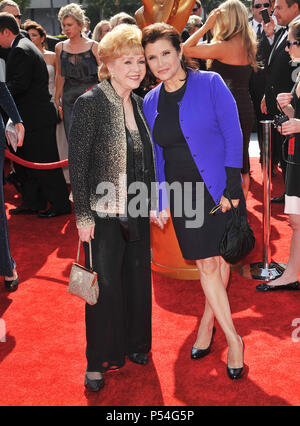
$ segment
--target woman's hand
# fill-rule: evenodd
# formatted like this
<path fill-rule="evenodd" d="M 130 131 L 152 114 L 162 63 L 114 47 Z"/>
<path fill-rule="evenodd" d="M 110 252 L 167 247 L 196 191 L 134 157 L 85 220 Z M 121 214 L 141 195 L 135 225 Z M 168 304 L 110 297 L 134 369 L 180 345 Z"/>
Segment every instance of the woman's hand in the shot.
<path fill-rule="evenodd" d="M 25 134 L 25 130 L 23 125 L 22 123 L 18 123 L 14 125 L 17 132 L 18 138 L 18 142 L 17 147 L 21 147 L 23 146 L 23 142 Z"/>
<path fill-rule="evenodd" d="M 160 228 L 163 229 L 166 224 L 168 221 L 170 214 L 169 209 L 165 209 L 160 212 L 159 213 L 157 217 L 157 211 L 150 211 L 150 221 L 156 225 Z"/>
<path fill-rule="evenodd" d="M 95 227 L 94 225 L 92 226 L 85 227 L 81 228 L 78 228 L 78 232 L 79 238 L 82 242 L 88 242 L 91 240 L 89 239 L 94 239 L 94 231 Z"/>
<path fill-rule="evenodd" d="M 55 96 L 54 101 L 57 108 L 59 110 L 60 107 L 61 109 L 61 97 L 59 96 Z"/>
<path fill-rule="evenodd" d="M 271 16 L 270 17 L 270 22 L 266 23 L 263 22 L 263 29 L 266 35 L 266 36 L 270 38 L 274 36 L 274 34 L 275 22 Z"/>
<path fill-rule="evenodd" d="M 222 212 L 224 213 L 229 210 L 231 209 L 231 205 L 228 199 L 222 195 L 220 202 L 221 207 L 220 207 Z M 235 209 L 238 205 L 240 200 L 238 199 L 234 199 L 236 200 L 231 200 L 234 207 Z"/>
<path fill-rule="evenodd" d="M 292 118 L 290 118 L 290 119 L 282 124 L 282 126 L 278 127 L 277 128 L 278 132 L 285 136 L 290 135 L 296 133 L 300 133 L 300 119 Z"/>
<path fill-rule="evenodd" d="M 293 97 L 291 93 L 281 93 L 277 95 L 277 101 L 282 109 L 283 109 L 289 105 Z"/>
<path fill-rule="evenodd" d="M 208 16 L 208 17 L 204 25 L 205 25 L 206 32 L 207 31 L 208 31 L 214 27 L 216 22 L 217 16 L 223 12 L 219 9 L 221 8 L 215 8 L 217 9 L 213 9 Z"/>
<path fill-rule="evenodd" d="M 261 110 L 262 114 L 268 114 L 266 105 L 266 101 L 265 96 L 264 96 L 261 101 Z"/>

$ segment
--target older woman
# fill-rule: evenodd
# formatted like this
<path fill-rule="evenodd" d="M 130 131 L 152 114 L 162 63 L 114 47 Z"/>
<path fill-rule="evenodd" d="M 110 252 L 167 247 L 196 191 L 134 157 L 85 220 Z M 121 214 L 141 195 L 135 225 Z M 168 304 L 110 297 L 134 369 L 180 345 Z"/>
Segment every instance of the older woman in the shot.
<path fill-rule="evenodd" d="M 184 43 L 184 54 L 193 58 L 208 59 L 207 68 L 220 74 L 230 89 L 237 103 L 240 121 L 243 134 L 243 162 L 242 173 L 244 194 L 246 199 L 249 188 L 250 180 L 249 170 L 250 171 L 249 155 L 248 150 L 251 132 L 254 124 L 254 114 L 253 107 L 249 91 L 249 82 L 253 69 L 257 68 L 256 59 L 256 42 L 254 33 L 248 22 L 248 12 L 246 7 L 238 0 L 227 0 L 211 13 L 204 25 Z M 210 43 L 197 43 L 210 29 L 213 33 L 213 37 Z"/>
<path fill-rule="evenodd" d="M 56 76 L 55 102 L 58 109 L 63 111 L 63 118 L 66 135 L 68 135 L 73 106 L 77 98 L 87 90 L 98 83 L 97 73 L 98 71 L 98 64 L 97 51 L 98 43 L 82 36 L 82 32 L 85 24 L 85 15 L 83 10 L 78 4 L 72 3 L 61 8 L 59 12 L 58 17 L 64 32 L 69 39 L 59 43 L 55 46 L 57 71 Z"/>
<path fill-rule="evenodd" d="M 99 75 L 101 83 L 79 98 L 75 105 L 69 140 L 70 144 L 69 156 L 71 181 L 79 238 L 85 242 L 92 240 L 93 265 L 98 274 L 100 287 L 100 298 L 95 306 L 86 305 L 87 367 L 85 386 L 92 391 L 98 391 L 104 384 L 103 372 L 124 366 L 126 355 L 132 361 L 139 364 L 146 364 L 148 360 L 147 354 L 151 347 L 151 286 L 149 226 L 147 194 L 154 176 L 151 137 L 142 113 L 142 100 L 131 92 L 138 88 L 146 73 L 145 59 L 141 43 L 141 31 L 135 26 L 123 24 L 110 31 L 99 43 L 99 56 L 101 60 Z M 139 182 L 146 189 L 139 200 L 144 207 L 144 214 L 140 214 L 135 208 L 130 208 L 130 202 L 134 202 L 133 191 L 129 191 L 129 185 Z"/>
<path fill-rule="evenodd" d="M 300 282 L 298 281 L 300 270 L 300 84 L 298 75 L 294 93 L 282 93 L 278 95 L 277 99 L 280 106 L 290 119 L 281 125 L 278 131 L 289 139 L 286 143 L 288 143 L 288 158 L 286 158 L 287 166 L 285 181 L 285 213 L 289 215 L 289 220 L 293 231 L 290 246 L 290 253 L 287 267 L 282 275 L 270 284 L 266 283 L 258 284 L 257 291 L 267 292 L 279 290 L 300 290 Z M 286 50 L 289 54 L 293 62 L 300 62 L 300 20 L 297 20 L 290 24 L 286 46 Z"/>
<path fill-rule="evenodd" d="M 215 315 L 224 332 L 229 346 L 227 371 L 230 378 L 235 379 L 241 377 L 243 370 L 243 341 L 236 331 L 232 319 L 226 289 L 229 277 L 229 266 L 219 255 L 219 243 L 224 233 L 226 224 L 231 215 L 228 195 L 232 199 L 233 205 L 237 206 L 240 200 L 245 208 L 241 185 L 240 169 L 242 164 L 242 138 L 235 101 L 220 76 L 216 73 L 187 70 L 184 60 L 180 35 L 174 28 L 166 24 L 154 24 L 143 29 L 143 37 L 142 41 L 148 66 L 155 77 L 163 82 L 146 95 L 144 102 L 144 113 L 154 138 L 157 181 L 162 185 L 162 193 L 160 197 L 160 212 L 157 221 L 162 228 L 166 220 L 163 213 L 168 203 L 163 182 L 176 185 L 180 184 L 184 194 L 169 192 L 170 208 L 175 231 L 183 257 L 190 260 L 195 260 L 206 299 L 206 304 L 197 339 L 191 353 L 193 359 L 201 358 L 209 353 L 212 339 Z M 195 210 L 194 221 L 204 212 L 204 224 L 199 219 L 197 225 L 191 223 L 191 210 Z M 215 215 L 209 214 L 213 209 L 217 210 Z M 214 208 L 215 204 L 219 204 L 218 208 Z"/>

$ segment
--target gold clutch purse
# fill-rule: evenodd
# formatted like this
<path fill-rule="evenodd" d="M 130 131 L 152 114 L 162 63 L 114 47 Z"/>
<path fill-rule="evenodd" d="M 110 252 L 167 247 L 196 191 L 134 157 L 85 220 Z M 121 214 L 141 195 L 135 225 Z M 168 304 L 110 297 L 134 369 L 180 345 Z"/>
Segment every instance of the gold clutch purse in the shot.
<path fill-rule="evenodd" d="M 92 263 L 91 240 L 89 243 L 89 247 L 90 269 L 88 269 L 78 263 L 79 259 L 81 243 L 80 238 L 79 241 L 76 262 L 73 262 L 69 279 L 69 283 L 68 290 L 69 293 L 79 297 L 84 300 L 90 305 L 94 305 L 97 303 L 99 296 L 99 289 L 97 273 L 93 271 Z"/>

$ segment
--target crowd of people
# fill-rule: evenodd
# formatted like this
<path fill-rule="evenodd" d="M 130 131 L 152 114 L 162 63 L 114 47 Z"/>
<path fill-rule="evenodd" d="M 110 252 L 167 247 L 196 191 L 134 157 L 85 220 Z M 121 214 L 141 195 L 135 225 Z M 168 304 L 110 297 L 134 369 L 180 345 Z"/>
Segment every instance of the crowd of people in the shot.
<path fill-rule="evenodd" d="M 191 359 L 196 360 L 209 355 L 215 331 L 214 323 L 216 318 L 228 343 L 227 374 L 232 381 L 241 378 L 244 372 L 244 343 L 234 326 L 226 289 L 230 275 L 230 266 L 220 255 L 219 244 L 231 216 L 231 208 L 238 208 L 241 215 L 247 217 L 247 199 L 250 183 L 249 140 L 256 121 L 260 148 L 262 144 L 259 121 L 277 114 L 279 104 L 288 119 L 279 127 L 273 129 L 273 166 L 280 164 L 285 182 L 285 195 L 272 202 L 284 202 L 293 232 L 288 265 L 283 275 L 272 282 L 258 285 L 257 291 L 299 290 L 300 254 L 300 90 L 299 81 L 294 81 L 293 64 L 300 62 L 300 0 L 275 0 L 274 4 L 252 0 L 250 9 L 253 18 L 249 21 L 249 10 L 238 0 L 227 0 L 205 17 L 200 0 L 194 1 L 191 15 L 181 35 L 170 23 L 154 23 L 140 30 L 134 17 L 122 12 L 98 23 L 91 32 L 89 19 L 80 5 L 72 3 L 60 9 L 58 18 L 66 38 L 55 45 L 54 52 L 46 44 L 48 35 L 39 23 L 27 20 L 21 30 L 21 15 L 18 5 L 13 0 L 2 0 L 0 4 L 0 57 L 6 62 L 6 78 L 0 84 L 0 106 L 15 125 L 18 142 L 17 157 L 39 163 L 55 162 L 69 157 L 69 169 L 35 170 L 14 163 L 14 173 L 6 180 L 14 182 L 21 195 L 21 205 L 9 211 L 11 215 L 31 214 L 45 219 L 71 213 L 68 184 L 70 182 L 79 239 L 85 244 L 86 266 L 90 263 L 87 243 L 91 243 L 94 270 L 98 273 L 101 295 L 96 305 L 86 305 L 87 367 L 84 384 L 89 391 L 99 391 L 105 385 L 104 372 L 123 366 L 127 356 L 134 363 L 146 365 L 151 347 L 151 303 L 150 222 L 163 229 L 171 216 L 182 257 L 195 262 L 206 301 L 196 340 L 191 350 Z M 19 280 L 15 263 L 10 253 L 2 181 L 0 185 L 0 275 L 4 275 L 6 290 L 17 291 Z M 186 209 L 186 201 L 194 210 L 200 203 L 203 208 L 203 222 L 197 227 L 186 226 L 191 218 Z M 132 210 L 134 195 L 130 188 L 137 184 L 143 185 L 138 205 Z M 3 173 L 5 134 L 1 120 L 0 169 Z M 179 202 L 175 193 L 165 188 L 179 183 L 182 192 Z M 268 10 L 269 22 L 265 23 L 260 12 L 264 9 Z"/>

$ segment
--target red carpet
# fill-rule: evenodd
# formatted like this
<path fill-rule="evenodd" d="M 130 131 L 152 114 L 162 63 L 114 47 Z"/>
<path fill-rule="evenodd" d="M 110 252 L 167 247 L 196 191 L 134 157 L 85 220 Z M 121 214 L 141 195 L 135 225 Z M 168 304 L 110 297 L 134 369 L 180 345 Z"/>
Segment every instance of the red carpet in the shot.
<path fill-rule="evenodd" d="M 30 216 L 8 217 L 12 252 L 16 260 L 21 281 L 17 292 L 7 295 L 1 283 L 0 290 L 0 310 L 1 326 L 6 325 L 6 342 L 0 342 L 0 405 L 85 405 L 124 406 L 247 405 L 295 406 L 300 404 L 300 333 L 292 323 L 296 318 L 300 328 L 299 293 L 287 292 L 268 294 L 257 293 L 255 287 L 258 282 L 243 278 L 238 272 L 232 272 L 229 295 L 236 328 L 245 341 L 245 362 L 249 368 L 248 376 L 235 383 L 228 380 L 226 373 L 227 348 L 225 338 L 218 325 L 211 355 L 202 360 L 193 361 L 189 358 L 204 304 L 204 298 L 198 281 L 183 281 L 168 279 L 157 274 L 153 274 L 153 346 L 150 364 L 144 367 L 129 362 L 120 370 L 106 375 L 106 387 L 97 395 L 86 393 L 83 386 L 85 367 L 85 349 L 84 304 L 67 293 L 68 276 L 77 245 L 77 235 L 73 215 L 46 220 Z M 255 252 L 244 262 L 262 261 L 262 193 L 260 167 L 256 158 L 252 160 L 252 179 L 248 203 L 250 223 L 254 230 L 257 240 Z M 272 209 L 271 247 L 273 260 L 286 263 L 288 257 L 288 250 L 291 231 L 281 205 L 274 205 Z M 13 187 L 5 185 L 6 208 L 20 204 Z M 281 177 L 277 176 L 273 181 L 273 196 L 280 195 L 282 190 Z M 299 341 L 292 341 L 293 330 Z"/>

